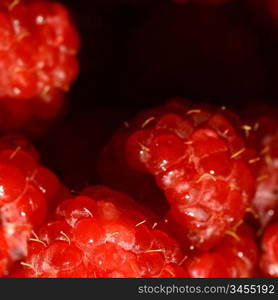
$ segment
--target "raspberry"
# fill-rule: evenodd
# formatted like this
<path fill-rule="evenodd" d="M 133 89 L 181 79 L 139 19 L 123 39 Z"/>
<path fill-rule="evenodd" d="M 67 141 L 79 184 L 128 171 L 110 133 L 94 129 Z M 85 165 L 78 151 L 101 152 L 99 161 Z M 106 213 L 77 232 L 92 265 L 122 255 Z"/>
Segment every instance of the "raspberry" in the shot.
<path fill-rule="evenodd" d="M 0 9 L 1 38 L 0 47 L 0 106 L 2 114 L 0 125 L 2 130 L 9 130 L 20 129 L 34 119 L 50 120 L 60 112 L 64 101 L 64 91 L 67 91 L 78 73 L 78 63 L 76 58 L 79 48 L 79 40 L 77 32 L 71 23 L 67 9 L 62 4 L 39 0 L 30 1 L 26 0 L 16 1 L 9 0 L 1 2 Z"/>
<path fill-rule="evenodd" d="M 192 245 L 205 249 L 211 248 L 224 236 L 225 232 L 237 224 L 245 216 L 245 211 L 250 205 L 254 192 L 255 182 L 248 163 L 250 159 L 257 156 L 256 152 L 248 149 L 236 129 L 238 127 L 236 119 L 231 113 L 220 108 L 196 107 L 174 101 L 156 109 L 144 113 L 132 122 L 128 124 L 128 128 L 122 128 L 115 136 L 112 142 L 104 152 L 114 155 L 114 160 L 106 160 L 104 155 L 100 161 L 104 163 L 103 172 L 104 181 L 107 173 L 109 182 L 112 175 L 117 186 L 123 177 L 122 173 L 131 175 L 129 181 L 121 183 L 122 187 L 132 184 L 129 188 L 141 189 L 141 193 L 149 192 L 144 190 L 145 174 L 151 175 L 159 188 L 163 191 L 171 208 L 171 217 L 184 228 L 185 234 Z M 138 177 L 136 182 L 130 183 L 134 178 L 133 173 Z M 149 187 L 153 190 L 158 187 L 151 187 L 149 181 Z M 148 199 L 147 194 L 144 194 L 143 198 Z M 141 183 L 140 176 L 143 178 Z"/>
<path fill-rule="evenodd" d="M 191 277 L 196 278 L 217 278 L 221 277 L 232 278 L 242 278 L 253 277 L 255 274 L 258 257 L 258 250 L 253 231 L 246 225 L 242 224 L 232 236 L 226 235 L 217 246 L 215 249 L 209 252 L 201 253 L 189 258 L 184 265 Z"/>
<path fill-rule="evenodd" d="M 264 226 L 272 220 L 278 217 L 278 212 L 278 125 L 276 121 L 276 126 L 277 132 L 275 136 L 269 136 L 269 139 L 265 139 L 265 146 L 262 150 L 264 159 L 266 163 L 266 167 L 261 169 L 261 176 L 257 178 L 258 182 L 255 196 L 253 202 L 254 207 L 258 213 L 262 226 Z"/>
<path fill-rule="evenodd" d="M 275 220 L 278 216 L 278 138 L 278 123 L 276 119 L 277 111 L 275 108 L 253 104 L 253 108 L 247 108 L 245 113 L 247 116 L 247 123 L 250 129 L 246 138 L 247 142 L 252 146 L 255 147 L 260 155 L 253 161 L 253 165 L 256 165 L 256 193 L 253 202 L 253 206 L 258 215 L 262 229 L 271 221 Z"/>
<path fill-rule="evenodd" d="M 260 258 L 260 267 L 264 275 L 268 277 L 278 278 L 278 224 L 276 223 L 267 227 L 262 239 L 261 244 L 262 250 L 262 254 Z"/>
<path fill-rule="evenodd" d="M 40 165 L 38 159 L 38 154 L 31 144 L 22 137 L 16 135 L 14 136 L 5 136 L 0 139 L 0 236 L 0 276 L 7 275 L 11 264 L 15 261 L 23 258 L 27 252 L 27 241 L 31 235 L 32 229 L 40 225 L 46 216 L 48 204 L 51 206 L 51 200 L 60 189 L 60 183 L 54 174 Z"/>
<path fill-rule="evenodd" d="M 164 232 L 153 226 L 151 214 L 139 206 L 125 194 L 111 190 L 105 187 L 88 187 L 82 195 L 62 202 L 56 210 L 55 216 L 38 230 L 35 238 L 29 244 L 28 256 L 11 277 L 135 277 L 184 277 L 187 273 L 178 265 L 182 258 L 182 253 L 177 242 Z"/>

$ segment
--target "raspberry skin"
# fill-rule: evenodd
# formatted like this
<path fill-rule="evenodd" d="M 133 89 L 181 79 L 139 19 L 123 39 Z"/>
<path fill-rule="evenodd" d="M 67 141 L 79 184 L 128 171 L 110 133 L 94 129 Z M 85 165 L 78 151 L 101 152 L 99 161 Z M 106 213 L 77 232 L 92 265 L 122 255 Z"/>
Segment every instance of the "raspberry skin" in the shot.
<path fill-rule="evenodd" d="M 258 251 L 254 233 L 248 225 L 243 224 L 231 235 L 226 235 L 220 242 L 215 249 L 209 252 L 201 253 L 194 255 L 184 262 L 184 266 L 192 278 L 218 278 L 222 277 L 227 278 L 249 278 L 255 275 L 258 258 Z"/>
<path fill-rule="evenodd" d="M 112 148 L 103 151 L 112 153 L 119 164 L 109 166 L 110 158 L 107 162 L 103 156 L 100 163 L 104 162 L 103 177 L 111 171 L 113 175 L 107 176 L 110 182 L 110 176 L 114 176 L 117 185 L 121 179 L 123 170 L 131 170 L 130 177 L 134 172 L 138 179 L 131 187 L 137 186 L 137 190 L 144 188 L 140 183 L 140 176 L 144 179 L 146 174 L 153 177 L 157 185 L 164 194 L 170 206 L 170 216 L 185 229 L 185 234 L 191 245 L 204 249 L 208 249 L 212 247 L 234 226 L 244 217 L 246 209 L 250 206 L 254 192 L 255 182 L 248 162 L 257 155 L 255 151 L 249 151 L 238 131 L 237 117 L 223 108 L 218 108 L 185 104 L 180 101 L 172 101 L 165 105 L 143 113 L 134 120 L 128 124 L 128 128 L 123 128 L 113 137 Z M 127 183 L 121 182 L 122 186 Z M 143 197 L 147 198 L 146 193 Z"/>
<path fill-rule="evenodd" d="M 278 215 L 278 150 L 278 124 L 276 121 L 276 127 L 277 131 L 275 136 L 266 136 L 265 145 L 260 152 L 263 152 L 263 157 L 265 164 L 260 170 L 260 177 L 257 178 L 257 184 L 256 193 L 253 201 L 253 205 L 259 216 L 260 221 L 262 226 L 264 227 L 272 220 L 277 219 Z"/>
<path fill-rule="evenodd" d="M 185 277 L 186 273 L 179 265 L 183 257 L 181 250 L 177 242 L 164 232 L 154 227 L 149 213 L 140 207 L 126 195 L 101 186 L 87 188 L 80 196 L 66 200 L 59 205 L 53 218 L 36 231 L 36 238 L 29 242 L 28 256 L 12 276 L 14 277 L 96 277 Z"/>
<path fill-rule="evenodd" d="M 247 107 L 244 113 L 246 117 L 246 123 L 250 129 L 246 137 L 246 141 L 253 147 L 256 148 L 259 155 L 253 162 L 255 167 L 254 172 L 256 175 L 256 192 L 253 201 L 253 207 L 258 217 L 262 231 L 268 223 L 277 219 L 278 215 L 278 134 L 278 123 L 276 119 L 277 113 L 276 109 L 265 105 L 253 104 L 252 107 Z"/>
<path fill-rule="evenodd" d="M 27 255 L 27 242 L 31 234 L 32 230 L 41 224 L 46 216 L 48 208 L 51 204 L 52 199 L 58 192 L 60 188 L 60 183 L 56 176 L 44 167 L 40 165 L 38 153 L 28 141 L 17 135 L 0 137 L 0 236 L 0 277 L 8 274 L 10 267 L 13 262 L 21 259 Z"/>
<path fill-rule="evenodd" d="M 79 64 L 76 57 L 80 47 L 79 36 L 70 19 L 68 11 L 62 4 L 46 1 L 24 1 L 9 1 L 1 2 L 0 9 L 0 22 L 1 26 L 0 37 L 0 105 L 3 114 L 0 124 L 2 130 L 21 128 L 34 118 L 46 120 L 53 118 L 60 112 L 64 101 L 64 92 L 68 91 L 78 73 Z"/>
<path fill-rule="evenodd" d="M 67 10 L 61 4 L 44 1 L 9 1 L 1 5 L 1 20 L 6 24 L 1 33 L 5 38 L 1 47 L 1 94 L 1 98 L 6 97 L 24 99 L 29 99 L 41 95 L 47 95 L 54 87 L 63 90 L 67 90 L 75 77 L 78 69 L 78 64 L 75 58 L 79 48 L 79 44 L 78 35 L 74 28 L 71 24 Z"/>
<path fill-rule="evenodd" d="M 260 258 L 260 268 L 264 275 L 268 277 L 278 278 L 278 222 L 267 227 L 262 238 L 261 242 L 262 254 Z"/>

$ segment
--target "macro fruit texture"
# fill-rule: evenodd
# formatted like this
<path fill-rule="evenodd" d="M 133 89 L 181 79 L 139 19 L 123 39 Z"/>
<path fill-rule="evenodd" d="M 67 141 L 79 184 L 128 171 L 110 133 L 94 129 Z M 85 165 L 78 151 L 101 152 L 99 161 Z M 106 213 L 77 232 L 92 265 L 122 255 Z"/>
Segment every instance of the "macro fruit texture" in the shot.
<path fill-rule="evenodd" d="M 256 148 L 259 155 L 254 161 L 256 168 L 255 173 L 257 173 L 256 178 L 256 192 L 253 201 L 253 207 L 258 216 L 262 231 L 266 225 L 272 221 L 276 220 L 278 216 L 278 133 L 277 108 L 255 103 L 253 105 L 247 108 L 243 114 L 246 120 L 246 125 L 249 129 L 246 133 L 246 141 L 252 147 Z"/>
<path fill-rule="evenodd" d="M 13 262 L 23 258 L 27 253 L 27 242 L 31 235 L 32 230 L 42 223 L 47 214 L 48 209 L 56 205 L 55 197 L 60 191 L 61 187 L 58 178 L 49 170 L 39 163 L 39 157 L 38 153 L 32 145 L 24 137 L 13 135 L 8 136 L 4 136 L 0 138 L 0 232 L 0 277 L 8 274 L 9 269 Z"/>
<path fill-rule="evenodd" d="M 260 267 L 264 275 L 264 276 L 269 277 L 278 278 L 278 224 L 276 223 L 267 227 L 262 238 L 261 245 L 262 250 L 262 254 L 260 258 Z"/>
<path fill-rule="evenodd" d="M 194 255 L 185 261 L 185 266 L 191 278 L 217 278 L 221 277 L 228 278 L 249 278 L 255 275 L 258 259 L 258 248 L 253 230 L 245 224 L 241 224 L 234 234 L 235 235 L 226 235 L 216 248 L 212 251 L 207 252 Z"/>
<path fill-rule="evenodd" d="M 181 250 L 177 242 L 155 226 L 159 225 L 153 222 L 151 214 L 137 205 L 129 196 L 102 186 L 88 187 L 81 195 L 63 202 L 58 206 L 55 216 L 36 231 L 36 240 L 30 241 L 28 256 L 11 277 L 114 277 L 185 277 L 186 273 L 179 265 L 183 258 Z"/>
<path fill-rule="evenodd" d="M 263 152 L 263 158 L 265 162 L 266 167 L 261 170 L 261 177 L 259 177 L 255 197 L 253 201 L 255 207 L 259 215 L 262 225 L 264 226 L 272 220 L 277 219 L 278 215 L 278 169 L 277 165 L 278 159 L 278 125 L 275 121 L 276 131 L 275 135 L 270 135 L 266 136 L 262 144 L 264 146 L 261 151 Z"/>
<path fill-rule="evenodd" d="M 248 148 L 237 129 L 240 123 L 235 115 L 224 108 L 201 105 L 194 105 L 182 100 L 174 100 L 167 103 L 163 106 L 144 112 L 132 121 L 126 123 L 112 139 L 112 143 L 104 150 L 104 155 L 100 160 L 100 168 L 105 181 L 106 177 L 111 185 L 112 176 L 116 185 L 121 183 L 123 190 L 127 184 L 131 190 L 135 185 L 147 194 L 142 197 L 147 198 L 149 189 L 145 188 L 144 183 L 147 179 L 146 175 L 154 180 L 148 182 L 148 187 L 153 191 L 159 188 L 164 194 L 170 208 L 170 215 L 184 230 L 184 238 L 186 237 L 190 245 L 203 249 L 209 249 L 214 246 L 224 237 L 225 233 L 229 231 L 241 221 L 245 214 L 246 210 L 251 204 L 255 189 L 255 182 L 250 164 L 257 155 L 256 151 Z M 124 172 L 129 173 L 129 181 L 119 182 Z M 156 198 L 152 198 L 149 202 L 154 202 Z"/>
<path fill-rule="evenodd" d="M 1 116 L 0 130 L 4 131 L 21 129 L 35 121 L 39 122 L 52 119 L 61 111 L 64 101 L 64 93 L 68 91 L 78 72 L 79 66 L 76 56 L 79 50 L 79 36 L 70 19 L 68 11 L 62 4 L 48 1 L 9 0 L 1 1 L 0 8 L 0 105 Z"/>

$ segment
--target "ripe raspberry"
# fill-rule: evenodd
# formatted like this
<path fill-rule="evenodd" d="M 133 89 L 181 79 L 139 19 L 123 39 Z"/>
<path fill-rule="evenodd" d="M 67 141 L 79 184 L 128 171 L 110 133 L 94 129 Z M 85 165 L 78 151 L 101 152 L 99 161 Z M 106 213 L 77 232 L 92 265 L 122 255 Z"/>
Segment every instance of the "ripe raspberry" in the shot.
<path fill-rule="evenodd" d="M 79 196 L 62 202 L 58 207 L 54 218 L 39 229 L 35 238 L 29 244 L 29 253 L 27 257 L 12 277 L 146 277 L 182 277 L 187 275 L 178 264 L 182 259 L 182 254 L 177 242 L 165 233 L 154 226 L 148 213 L 132 201 L 127 195 L 102 187 L 91 187 L 82 192 L 88 196 Z"/>
<path fill-rule="evenodd" d="M 78 73 L 78 63 L 76 58 L 79 48 L 79 40 L 78 35 L 70 20 L 68 12 L 63 5 L 46 1 L 24 0 L 18 1 L 9 0 L 0 2 L 0 22 L 1 26 L 0 37 L 0 108 L 3 113 L 0 124 L 2 130 L 21 128 L 34 118 L 46 120 L 55 117 L 61 109 L 64 98 L 63 93 L 67 91 Z"/>
<path fill-rule="evenodd" d="M 7 275 L 10 265 L 14 261 L 21 259 L 26 255 L 27 243 L 33 228 L 41 224 L 45 217 L 47 212 L 47 201 L 51 206 L 51 200 L 59 190 L 60 184 L 58 180 L 54 174 L 39 164 L 38 158 L 38 154 L 31 144 L 30 144 L 23 138 L 19 136 L 5 136 L 0 139 L 0 276 Z"/>
<path fill-rule="evenodd" d="M 215 249 L 209 252 L 201 253 L 194 256 L 185 261 L 184 267 L 188 270 L 190 277 L 197 278 L 215 278 L 219 277 L 234 278 L 242 278 L 253 277 L 255 274 L 258 255 L 258 250 L 253 231 L 248 226 L 244 224 L 231 236 L 227 235 L 222 240 Z"/>
<path fill-rule="evenodd" d="M 253 206 L 258 215 L 262 229 L 271 221 L 275 220 L 278 216 L 278 122 L 276 119 L 277 113 L 277 109 L 263 105 L 259 105 L 253 104 L 253 108 L 246 108 L 247 121 L 247 125 L 250 129 L 246 137 L 247 142 L 254 147 L 255 147 L 260 154 L 257 159 L 257 168 L 256 172 L 257 176 L 256 185 L 256 193 L 253 202 Z"/>
<path fill-rule="evenodd" d="M 244 217 L 246 208 L 249 207 L 253 196 L 255 183 L 248 162 L 258 155 L 255 151 L 248 149 L 232 124 L 236 120 L 228 122 L 235 117 L 226 110 L 199 106 L 195 107 L 177 102 L 170 102 L 165 105 L 144 113 L 115 135 L 109 149 L 104 151 L 113 154 L 118 164 L 108 166 L 110 160 L 103 157 L 100 161 L 104 163 L 103 172 L 104 181 L 107 173 L 112 173 L 117 185 L 122 178 L 122 170 L 126 175 L 130 169 L 130 178 L 135 173 L 138 179 L 131 186 L 137 185 L 137 189 L 144 193 L 145 174 L 152 176 L 158 186 L 164 193 L 171 207 L 171 215 L 179 224 L 183 226 L 187 237 L 192 245 L 205 249 L 212 247 L 224 236 L 225 232 L 237 224 Z M 129 185 L 132 178 L 126 182 L 121 182 L 122 186 Z M 141 186 L 140 175 L 144 180 Z M 110 182 L 111 177 L 107 175 Z"/>
<path fill-rule="evenodd" d="M 262 250 L 263 252 L 260 259 L 260 267 L 264 275 L 268 277 L 278 278 L 278 223 L 273 224 L 268 227 L 267 227 L 262 239 L 261 244 Z"/>

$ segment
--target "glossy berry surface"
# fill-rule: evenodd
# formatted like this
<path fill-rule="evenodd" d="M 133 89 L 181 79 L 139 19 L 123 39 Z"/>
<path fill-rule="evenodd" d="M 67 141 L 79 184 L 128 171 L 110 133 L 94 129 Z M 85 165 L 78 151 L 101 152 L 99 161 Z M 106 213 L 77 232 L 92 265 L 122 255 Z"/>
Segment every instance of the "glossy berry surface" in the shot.
<path fill-rule="evenodd" d="M 61 109 L 64 98 L 63 93 L 69 89 L 78 72 L 78 63 L 76 56 L 79 50 L 79 38 L 76 30 L 71 22 L 68 11 L 62 4 L 46 1 L 28 1 L 23 0 L 17 1 L 7 0 L 0 3 L 0 22 L 1 26 L 0 35 L 0 100 L 1 116 L 0 129 L 4 130 L 19 129 L 35 118 L 42 120 L 50 119 L 57 115 Z"/>
<path fill-rule="evenodd" d="M 42 223 L 47 213 L 47 209 L 50 204 L 51 207 L 51 200 L 60 189 L 60 185 L 59 181 L 55 175 L 41 165 L 38 160 L 38 154 L 33 146 L 21 136 L 13 135 L 0 138 L 0 262 L 0 276 L 7 275 L 10 265 L 15 261 L 23 258 L 27 253 L 27 242 L 31 234 L 32 230 Z"/>
<path fill-rule="evenodd" d="M 277 219 L 278 215 L 278 122 L 276 118 L 277 114 L 277 109 L 263 105 L 253 104 L 253 108 L 248 108 L 244 114 L 248 116 L 247 121 L 251 130 L 246 137 L 246 141 L 251 145 L 256 148 L 259 155 L 256 160 L 256 168 L 254 172 L 256 175 L 256 192 L 253 201 L 253 206 L 258 216 L 262 229 L 270 222 Z"/>
<path fill-rule="evenodd" d="M 258 182 L 257 186 L 256 193 L 253 203 L 259 215 L 262 225 L 264 226 L 272 220 L 277 219 L 278 215 L 278 124 L 276 120 L 276 133 L 272 135 L 265 136 L 263 143 L 264 147 L 261 148 L 265 162 L 265 168 L 260 169 L 261 173 Z"/>
<path fill-rule="evenodd" d="M 11 277 L 138 277 L 183 277 L 187 274 L 179 265 L 183 257 L 177 242 L 164 232 L 156 228 L 157 223 L 153 223 L 152 218 L 147 211 L 143 210 L 130 198 L 126 195 L 101 186 L 87 188 L 82 195 L 62 202 L 58 207 L 54 218 L 36 231 L 36 236 L 29 243 L 27 258 L 21 263 L 21 267 Z"/>
<path fill-rule="evenodd" d="M 207 252 L 194 255 L 185 262 L 184 266 L 190 275 L 190 277 L 197 278 L 217 278 L 221 277 L 228 278 L 246 278 L 253 277 L 255 273 L 258 260 L 258 249 L 254 234 L 251 228 L 244 224 L 239 227 L 232 235 L 226 235 L 214 250 Z"/>
<path fill-rule="evenodd" d="M 265 231 L 261 242 L 262 254 L 260 258 L 260 267 L 264 275 L 268 277 L 278 278 L 278 225 L 276 222 L 275 224 L 268 226 Z"/>
<path fill-rule="evenodd" d="M 208 249 L 212 247 L 224 236 L 225 232 L 237 224 L 245 216 L 245 211 L 250 205 L 254 194 L 255 182 L 248 162 L 257 155 L 255 151 L 248 149 L 237 130 L 238 124 L 237 117 L 223 108 L 211 108 L 204 106 L 195 107 L 182 101 L 172 101 L 165 105 L 144 113 L 134 120 L 126 125 L 113 139 L 112 145 L 110 144 L 110 153 L 114 151 L 114 159 L 122 164 L 108 167 L 105 157 L 101 160 L 105 163 L 106 175 L 110 169 L 117 183 L 121 177 L 122 169 L 126 168 L 137 174 L 138 178 L 143 174 L 152 175 L 157 185 L 164 194 L 170 206 L 170 214 L 178 224 L 184 228 L 186 237 L 191 245 L 204 249 Z M 139 185 L 144 193 L 144 186 L 140 186 L 140 180 L 138 179 L 132 186 Z"/>

